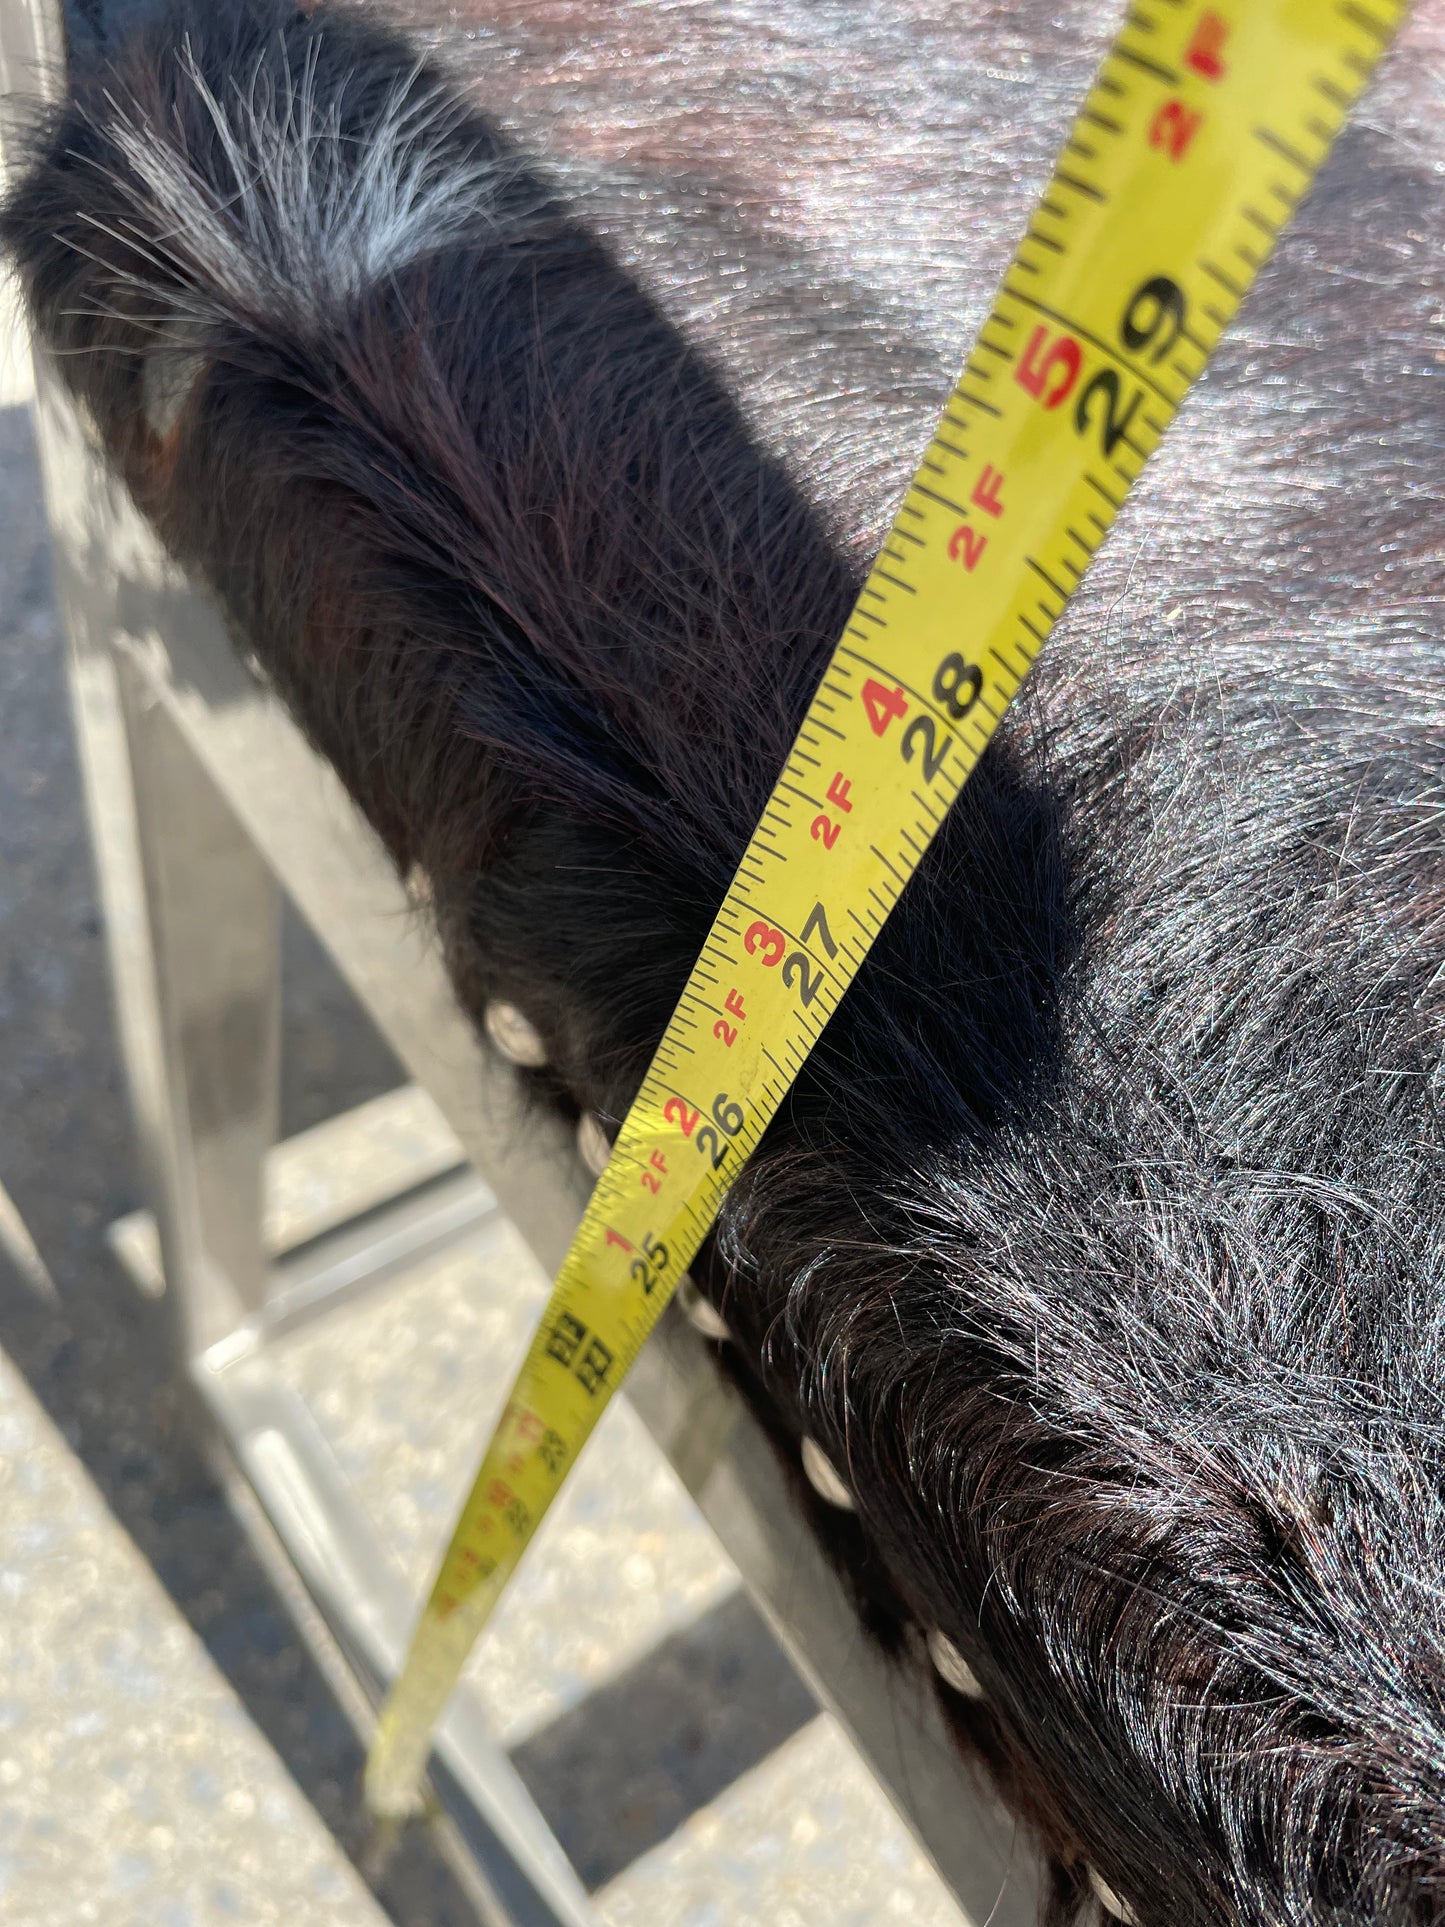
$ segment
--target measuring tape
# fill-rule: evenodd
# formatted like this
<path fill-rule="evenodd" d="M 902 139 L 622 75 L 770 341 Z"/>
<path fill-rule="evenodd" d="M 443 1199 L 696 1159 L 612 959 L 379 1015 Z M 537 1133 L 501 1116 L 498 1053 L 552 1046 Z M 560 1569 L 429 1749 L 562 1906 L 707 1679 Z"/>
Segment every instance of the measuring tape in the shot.
<path fill-rule="evenodd" d="M 598 1184 L 484 1459 L 376 1734 L 365 1787 L 373 1811 L 395 1818 L 415 1809 L 432 1733 L 471 1646 L 590 1432 L 643 1344 L 1077 585 L 1134 482 L 1308 186 L 1405 11 L 1401 0 L 1137 0 L 1101 69 L 857 603 Z"/>

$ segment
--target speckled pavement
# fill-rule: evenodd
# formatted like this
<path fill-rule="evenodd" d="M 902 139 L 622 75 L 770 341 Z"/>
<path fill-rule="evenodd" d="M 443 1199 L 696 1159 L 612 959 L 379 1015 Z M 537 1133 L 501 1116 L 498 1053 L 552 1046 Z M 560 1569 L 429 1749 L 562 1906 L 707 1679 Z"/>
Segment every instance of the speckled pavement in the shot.
<path fill-rule="evenodd" d="M 179 1614 L 11 1363 L 0 1358 L 0 1918 L 41 1927 L 127 1922 L 165 1927 L 225 1927 L 242 1920 L 269 1927 L 370 1927 L 385 1917 Z"/>
<path fill-rule="evenodd" d="M 0 1922 L 21 1927 L 205 1927 L 232 1921 L 462 1927 L 474 1910 L 426 1837 L 413 1837 L 370 1891 L 357 1874 L 368 1844 L 358 1797 L 359 1745 L 208 1468 L 174 1383 L 165 1304 L 134 1290 L 110 1252 L 106 1227 L 142 1202 L 111 1034 L 103 946 L 82 814 L 21 358 L 0 350 Z M 873 1922 L 948 1927 L 959 1915 L 833 1723 L 817 1714 L 686 1497 L 628 1410 L 618 1406 L 494 1629 L 480 1663 L 490 1721 L 590 1888 L 602 1927 L 860 1927 Z M 499 1390 L 460 1369 L 519 1332 L 545 1283 L 506 1225 L 495 1223 L 333 1324 L 294 1335 L 283 1360 L 392 1553 L 419 1585 Z M 283 1131 L 293 1134 L 396 1085 L 399 1070 L 298 923 L 286 925 Z"/>

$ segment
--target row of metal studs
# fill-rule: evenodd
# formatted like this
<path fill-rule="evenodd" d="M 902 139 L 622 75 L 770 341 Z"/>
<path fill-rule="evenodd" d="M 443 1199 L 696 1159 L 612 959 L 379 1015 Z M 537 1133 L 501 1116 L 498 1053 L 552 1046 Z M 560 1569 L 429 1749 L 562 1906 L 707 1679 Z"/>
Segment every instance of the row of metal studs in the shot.
<path fill-rule="evenodd" d="M 495 1001 L 487 1006 L 485 1018 L 486 1033 L 504 1059 L 521 1068 L 539 1068 L 547 1064 L 547 1050 L 538 1031 L 515 1005 Z M 953 1641 L 937 1627 L 927 1634 L 926 1645 L 931 1664 L 945 1684 L 969 1700 L 982 1701 L 987 1697 L 975 1673 Z M 856 1509 L 852 1492 L 822 1448 L 810 1437 L 803 1437 L 800 1454 L 802 1470 L 813 1490 L 828 1504 L 849 1512 Z M 682 1311 L 705 1338 L 717 1342 L 729 1342 L 731 1335 L 724 1319 L 689 1276 L 682 1280 L 676 1293 Z M 583 1164 L 594 1177 L 600 1176 L 610 1156 L 610 1142 L 599 1116 L 584 1112 L 577 1126 L 577 1148 Z M 1131 1927 L 1136 1917 L 1094 1867 L 1087 1870 L 1090 1886 L 1104 1912 Z"/>

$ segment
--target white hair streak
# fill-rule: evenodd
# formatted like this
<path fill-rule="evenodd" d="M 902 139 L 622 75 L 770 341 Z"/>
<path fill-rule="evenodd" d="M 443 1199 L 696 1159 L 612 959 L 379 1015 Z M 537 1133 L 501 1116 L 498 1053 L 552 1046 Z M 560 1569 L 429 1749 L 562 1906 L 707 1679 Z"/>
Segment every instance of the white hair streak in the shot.
<path fill-rule="evenodd" d="M 259 53 L 246 76 L 232 75 L 220 94 L 210 84 L 186 35 L 175 53 L 181 79 L 214 128 L 216 148 L 207 168 L 171 133 L 163 139 L 142 103 L 108 96 L 107 138 L 133 177 L 126 185 L 147 211 L 145 229 L 109 234 L 133 255 L 132 286 L 154 297 L 163 290 L 175 308 L 202 322 L 280 314 L 307 330 L 325 328 L 339 309 L 423 257 L 486 234 L 500 191 L 517 188 L 522 173 L 516 161 L 471 149 L 456 137 L 463 112 L 417 64 L 397 78 L 362 140 L 347 131 L 345 84 L 326 99 L 317 83 L 317 41 L 312 41 L 299 71 Z M 168 271 L 185 266 L 180 288 Z"/>

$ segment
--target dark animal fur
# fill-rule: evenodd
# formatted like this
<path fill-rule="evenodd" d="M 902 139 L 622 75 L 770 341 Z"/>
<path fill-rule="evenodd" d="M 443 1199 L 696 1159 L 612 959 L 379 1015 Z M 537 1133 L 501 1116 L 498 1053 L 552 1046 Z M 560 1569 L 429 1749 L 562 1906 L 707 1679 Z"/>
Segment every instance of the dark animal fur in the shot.
<path fill-rule="evenodd" d="M 750 1371 L 788 1430 L 820 1439 L 858 1495 L 856 1560 L 883 1619 L 944 1627 L 987 1687 L 988 1712 L 957 1709 L 1058 1858 L 1057 1919 L 1081 1905 L 1085 1855 L 1149 1927 L 1445 1920 L 1445 1183 L 1439 1110 L 1445 901 L 1445 675 L 1441 659 L 1441 46 L 1428 17 L 1332 168 L 1040 673 L 939 838 L 721 1221 L 709 1275 Z M 402 866 L 427 873 L 458 993 L 476 1018 L 495 995 L 520 1003 L 549 1041 L 553 1095 L 620 1117 L 730 876 L 956 355 L 1095 50 L 1051 38 L 1043 5 L 1008 21 L 911 8 L 812 28 L 728 8 L 494 11 L 466 59 L 562 158 L 550 168 L 365 10 L 304 17 L 277 0 L 195 0 L 82 72 L 3 219 L 39 332 L 167 545 L 205 577 Z M 1061 106 L 1031 130 L 999 90 L 1023 44 Z M 555 105 L 535 106 L 557 51 L 583 48 Z M 607 53 L 626 14 L 630 67 Z M 779 94 L 749 83 L 775 59 Z"/>

